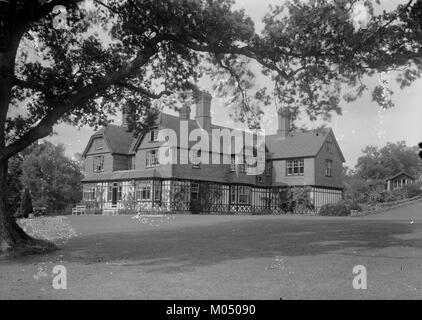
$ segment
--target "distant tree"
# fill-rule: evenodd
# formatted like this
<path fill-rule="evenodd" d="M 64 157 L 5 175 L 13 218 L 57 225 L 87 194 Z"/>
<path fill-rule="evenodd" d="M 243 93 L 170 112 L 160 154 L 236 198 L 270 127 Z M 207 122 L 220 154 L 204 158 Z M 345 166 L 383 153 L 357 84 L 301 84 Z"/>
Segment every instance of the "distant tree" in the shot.
<path fill-rule="evenodd" d="M 22 163 L 22 175 L 21 180 L 23 185 L 31 190 L 35 206 L 47 207 L 48 211 L 53 213 L 57 212 L 61 212 L 69 206 L 74 204 L 80 201 L 82 192 L 81 185 L 82 174 L 78 163 L 65 156 L 65 149 L 63 145 L 56 146 L 49 142 L 45 141 L 42 143 L 33 145 L 29 149 L 26 154 Z"/>
<path fill-rule="evenodd" d="M 25 188 L 22 198 L 20 210 L 20 215 L 25 218 L 28 218 L 28 215 L 33 212 L 32 199 L 29 189 Z"/>
<path fill-rule="evenodd" d="M 404 141 L 394 143 L 388 142 L 385 147 L 380 148 L 373 146 L 367 146 L 363 151 L 363 156 L 359 157 L 355 169 L 357 177 L 365 180 L 372 179 L 384 179 L 401 171 L 404 170 L 418 178 L 422 171 L 422 162 L 417 153 L 418 146 L 408 147 Z"/>
<path fill-rule="evenodd" d="M 10 216 L 16 214 L 20 207 L 23 187 L 21 183 L 21 179 L 22 171 L 21 166 L 23 159 L 21 154 L 18 154 L 11 158 L 9 162 L 7 178 L 8 194 L 8 205 Z"/>
<path fill-rule="evenodd" d="M 75 153 L 73 158 L 75 162 L 79 167 L 82 173 L 83 171 L 84 173 L 85 168 L 84 161 L 83 157 L 81 153 Z"/>

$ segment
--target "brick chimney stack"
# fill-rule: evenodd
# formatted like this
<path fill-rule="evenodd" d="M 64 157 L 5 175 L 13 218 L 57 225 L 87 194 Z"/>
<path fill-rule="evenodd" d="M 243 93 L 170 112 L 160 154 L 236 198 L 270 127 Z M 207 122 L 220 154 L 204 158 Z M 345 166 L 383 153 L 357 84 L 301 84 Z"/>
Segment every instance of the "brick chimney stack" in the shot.
<path fill-rule="evenodd" d="M 195 119 L 200 127 L 205 130 L 209 132 L 211 132 L 211 119 L 210 112 L 212 96 L 206 91 L 199 91 L 196 97 L 196 114 Z"/>
<path fill-rule="evenodd" d="M 121 126 L 127 129 L 128 130 L 129 130 L 128 127 L 128 118 L 129 116 L 127 112 L 123 106 L 122 111 L 122 121 Z"/>
<path fill-rule="evenodd" d="M 289 110 L 285 108 L 280 108 L 278 111 L 278 127 L 277 134 L 284 138 L 288 136 L 291 130 L 291 118 L 289 112 Z"/>
<path fill-rule="evenodd" d="M 180 109 L 179 114 L 180 120 L 189 120 L 190 118 L 190 114 L 191 110 L 189 106 L 185 105 Z"/>

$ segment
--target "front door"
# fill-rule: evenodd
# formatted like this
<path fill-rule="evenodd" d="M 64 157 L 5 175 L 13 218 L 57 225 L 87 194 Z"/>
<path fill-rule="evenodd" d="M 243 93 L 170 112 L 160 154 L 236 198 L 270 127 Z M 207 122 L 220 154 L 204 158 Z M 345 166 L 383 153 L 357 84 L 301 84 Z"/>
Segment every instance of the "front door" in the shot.
<path fill-rule="evenodd" d="M 112 193 L 112 205 L 113 207 L 117 205 L 118 188 L 117 184 L 113 184 Z"/>

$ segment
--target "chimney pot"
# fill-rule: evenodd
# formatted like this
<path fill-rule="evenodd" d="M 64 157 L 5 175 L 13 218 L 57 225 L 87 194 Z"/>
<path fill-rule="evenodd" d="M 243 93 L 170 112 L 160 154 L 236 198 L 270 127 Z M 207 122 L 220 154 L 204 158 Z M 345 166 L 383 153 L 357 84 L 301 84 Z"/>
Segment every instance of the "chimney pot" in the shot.
<path fill-rule="evenodd" d="M 179 116 L 181 120 L 189 120 L 190 118 L 190 114 L 191 110 L 189 106 L 186 105 L 182 107 L 179 112 Z"/>
<path fill-rule="evenodd" d="M 277 134 L 284 138 L 288 136 L 291 130 L 291 118 L 289 112 L 289 110 L 284 108 L 280 108 L 278 111 L 278 127 Z"/>
<path fill-rule="evenodd" d="M 126 111 L 124 107 L 122 109 L 122 122 L 121 126 L 125 128 L 129 131 L 128 125 L 128 121 L 129 115 L 127 111 Z"/>
<path fill-rule="evenodd" d="M 201 91 L 197 93 L 196 102 L 196 115 L 195 119 L 200 127 L 205 130 L 209 132 L 211 132 L 211 117 L 210 112 L 212 96 L 206 91 Z"/>

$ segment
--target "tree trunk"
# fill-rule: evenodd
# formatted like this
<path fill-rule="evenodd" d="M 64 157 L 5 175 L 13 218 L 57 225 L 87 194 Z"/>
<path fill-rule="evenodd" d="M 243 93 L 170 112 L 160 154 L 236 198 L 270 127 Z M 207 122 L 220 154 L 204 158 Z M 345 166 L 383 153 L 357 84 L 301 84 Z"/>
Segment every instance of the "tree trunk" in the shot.
<path fill-rule="evenodd" d="M 10 253 L 14 255 L 33 254 L 47 252 L 56 249 L 55 245 L 47 241 L 35 239 L 26 234 L 17 223 L 14 218 L 8 210 L 7 197 L 7 161 L 0 162 L 0 253 Z"/>
<path fill-rule="evenodd" d="M 45 252 L 55 248 L 54 244 L 41 240 L 34 239 L 25 233 L 18 225 L 11 213 L 8 212 L 7 185 L 8 157 L 2 157 L 2 152 L 5 147 L 5 122 L 10 101 L 11 91 L 13 85 L 14 63 L 14 59 L 16 52 L 16 48 L 10 52 L 0 52 L 0 253 L 8 252 L 14 254 L 25 254 Z"/>

